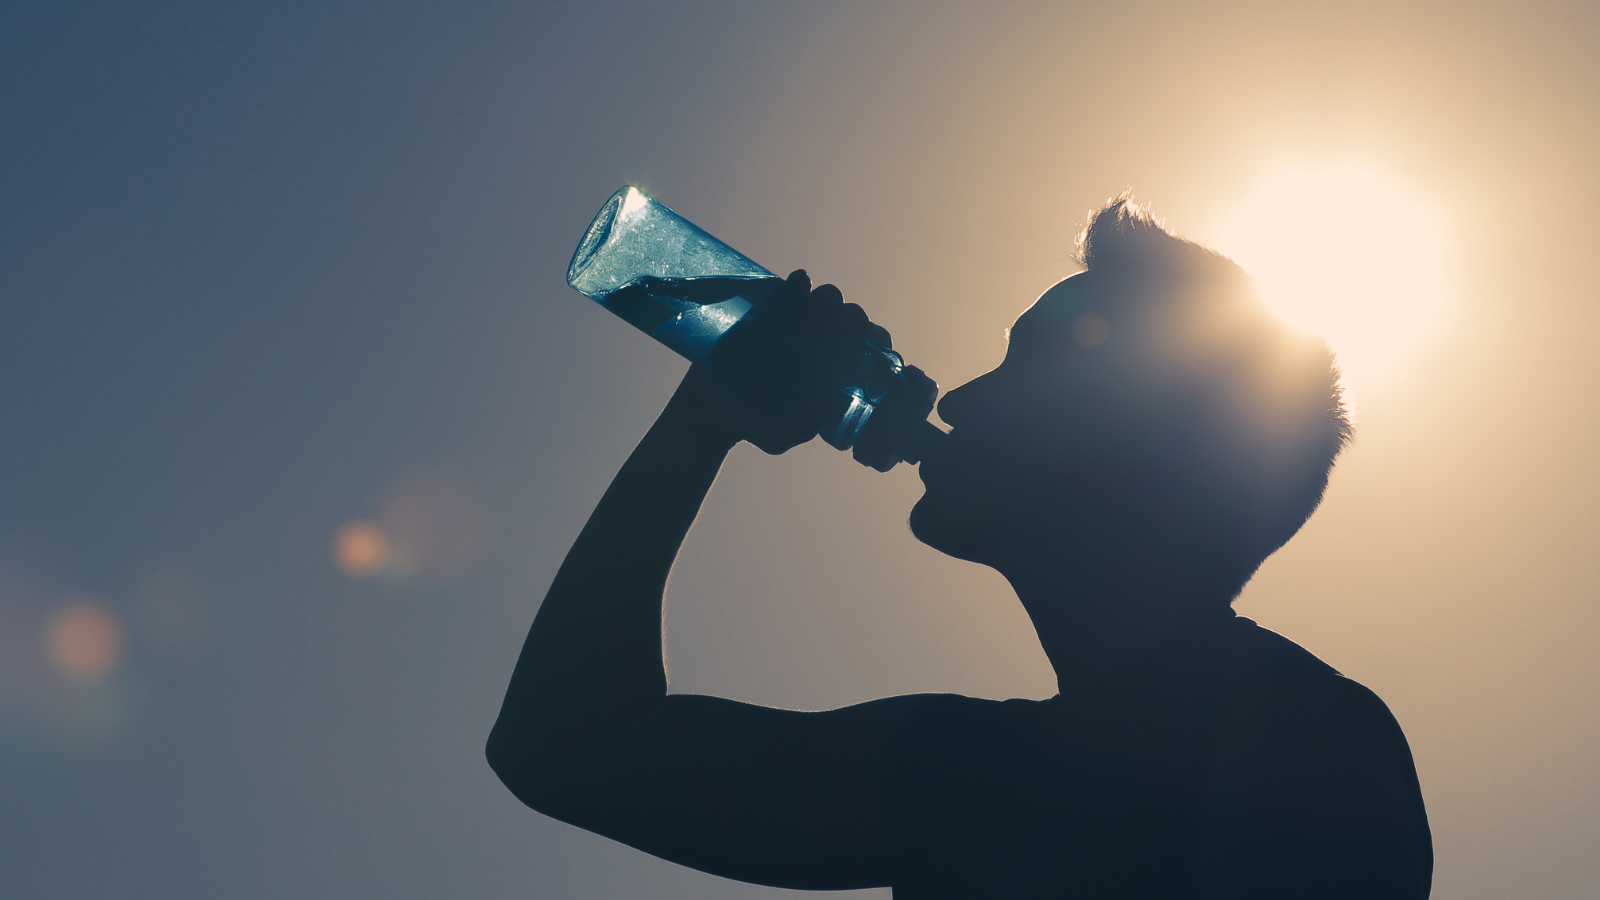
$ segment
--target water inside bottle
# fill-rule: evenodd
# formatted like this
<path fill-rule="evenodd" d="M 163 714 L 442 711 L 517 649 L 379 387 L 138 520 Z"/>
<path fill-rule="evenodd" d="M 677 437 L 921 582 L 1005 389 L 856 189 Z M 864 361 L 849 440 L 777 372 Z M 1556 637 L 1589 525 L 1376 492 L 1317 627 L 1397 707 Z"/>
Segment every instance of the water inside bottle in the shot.
<path fill-rule="evenodd" d="M 677 278 L 643 276 L 599 298 L 602 306 L 693 362 L 703 361 L 716 341 L 754 305 L 777 292 L 785 282 L 777 277 L 716 276 Z"/>

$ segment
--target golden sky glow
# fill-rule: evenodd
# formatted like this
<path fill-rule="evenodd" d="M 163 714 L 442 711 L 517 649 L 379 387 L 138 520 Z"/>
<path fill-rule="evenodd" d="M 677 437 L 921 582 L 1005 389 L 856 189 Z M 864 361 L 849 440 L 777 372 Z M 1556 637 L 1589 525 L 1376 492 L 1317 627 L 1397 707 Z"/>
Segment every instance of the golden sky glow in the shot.
<path fill-rule="evenodd" d="M 1222 231 L 1217 248 L 1233 258 L 1255 277 L 1267 303 L 1292 325 L 1323 336 L 1335 350 L 1348 379 L 1357 382 L 1379 376 L 1424 333 L 1436 317 L 1440 300 L 1440 239 L 1436 220 L 1396 185 L 1371 168 L 1346 166 L 1284 168 L 1269 174 L 1246 196 Z"/>

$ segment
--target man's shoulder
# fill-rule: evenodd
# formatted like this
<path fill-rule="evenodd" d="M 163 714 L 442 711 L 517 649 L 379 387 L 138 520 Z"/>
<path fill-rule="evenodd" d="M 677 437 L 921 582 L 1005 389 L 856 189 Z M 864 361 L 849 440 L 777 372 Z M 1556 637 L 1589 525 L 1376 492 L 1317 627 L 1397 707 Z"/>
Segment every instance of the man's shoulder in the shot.
<path fill-rule="evenodd" d="M 1113 753 L 1159 745 L 1167 754 L 1182 746 L 1204 756 L 1221 744 L 1277 744 L 1281 750 L 1357 745 L 1376 749 L 1410 771 L 1411 758 L 1400 725 L 1377 694 L 1292 641 L 1241 616 L 1221 623 L 1215 621 L 1153 651 L 1142 661 L 1073 692 L 1044 700 L 1021 699 L 993 700 L 953 694 L 929 694 L 907 697 L 891 743 L 892 755 L 903 763 L 915 758 L 928 763 L 973 764 L 1005 758 L 1021 766 L 1034 757 L 1049 764 L 1067 747 L 1076 751 L 1101 746 Z"/>
<path fill-rule="evenodd" d="M 1347 723 L 1358 721 L 1386 730 L 1399 728 L 1386 704 L 1369 688 L 1344 674 L 1293 641 L 1240 616 L 1223 651 L 1228 655 L 1233 687 L 1238 691 L 1239 715 L 1257 714 Z"/>
<path fill-rule="evenodd" d="M 1218 724 L 1208 777 L 1204 857 L 1219 869 L 1207 876 L 1223 877 L 1233 870 L 1285 886 L 1283 896 L 1305 893 L 1304 872 L 1320 872 L 1329 885 L 1359 884 L 1387 886 L 1374 896 L 1426 897 L 1432 862 L 1427 817 L 1408 743 L 1390 709 L 1370 688 L 1342 675 L 1283 637 L 1257 627 L 1247 638 L 1262 650 L 1227 714 Z M 1360 891 L 1329 888 L 1332 896 L 1357 896 Z"/>
<path fill-rule="evenodd" d="M 1229 667 L 1242 673 L 1264 678 L 1319 680 L 1342 678 L 1342 673 L 1294 641 L 1243 616 L 1236 616 L 1224 622 L 1212 644 L 1226 657 Z"/>

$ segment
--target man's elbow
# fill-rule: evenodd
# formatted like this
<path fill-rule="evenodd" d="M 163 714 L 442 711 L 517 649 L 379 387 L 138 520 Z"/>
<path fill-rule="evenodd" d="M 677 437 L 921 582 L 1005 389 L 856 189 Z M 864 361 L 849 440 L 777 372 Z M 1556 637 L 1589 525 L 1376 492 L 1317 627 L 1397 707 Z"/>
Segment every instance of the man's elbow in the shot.
<path fill-rule="evenodd" d="M 490 767 L 509 788 L 508 780 L 514 770 L 514 750 L 502 727 L 497 723 L 488 736 L 485 747 L 485 757 Z"/>
<path fill-rule="evenodd" d="M 559 765 L 537 747 L 537 742 L 519 736 L 499 722 L 491 731 L 485 746 L 485 757 L 490 767 L 505 786 L 524 804 L 545 814 L 560 817 L 556 811 L 567 804 L 561 786 L 572 781 L 562 776 Z"/>

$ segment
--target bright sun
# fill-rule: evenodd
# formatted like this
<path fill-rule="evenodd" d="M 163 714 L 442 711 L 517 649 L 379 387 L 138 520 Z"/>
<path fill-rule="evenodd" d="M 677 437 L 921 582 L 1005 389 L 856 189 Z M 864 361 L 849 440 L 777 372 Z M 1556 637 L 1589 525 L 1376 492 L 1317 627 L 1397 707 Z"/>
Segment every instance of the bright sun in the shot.
<path fill-rule="evenodd" d="M 1263 182 L 1223 227 L 1216 247 L 1254 275 L 1267 303 L 1293 326 L 1323 336 L 1337 354 L 1348 380 L 1359 382 L 1382 373 L 1430 325 L 1440 303 L 1440 239 L 1430 215 L 1370 169 L 1349 167 L 1282 170 Z"/>

